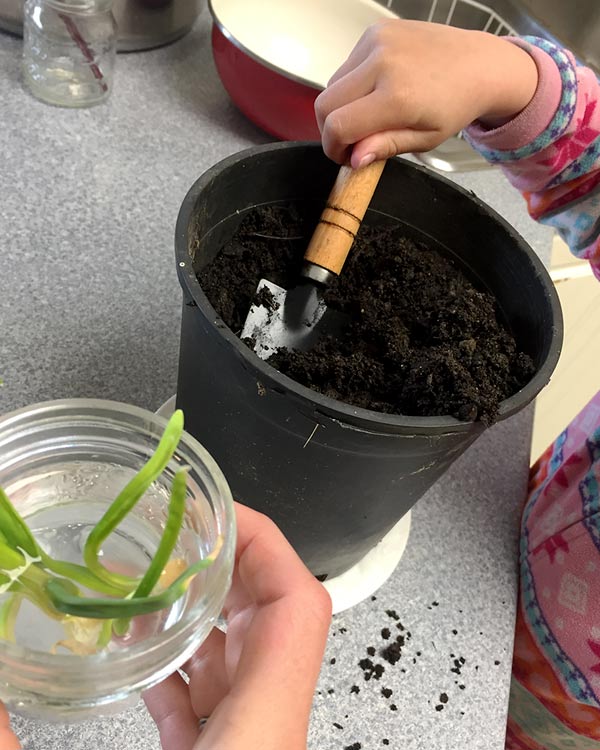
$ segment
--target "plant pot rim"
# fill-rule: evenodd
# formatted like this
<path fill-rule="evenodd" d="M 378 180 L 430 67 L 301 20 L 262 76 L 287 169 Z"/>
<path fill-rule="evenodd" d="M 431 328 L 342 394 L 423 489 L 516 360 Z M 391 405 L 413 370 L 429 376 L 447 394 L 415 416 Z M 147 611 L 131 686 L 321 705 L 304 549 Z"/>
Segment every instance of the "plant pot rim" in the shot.
<path fill-rule="evenodd" d="M 175 233 L 175 252 L 180 283 L 189 296 L 248 366 L 255 369 L 265 380 L 283 388 L 324 416 L 336 421 L 343 427 L 381 433 L 424 434 L 469 432 L 484 424 L 478 421 L 462 421 L 450 416 L 411 416 L 385 413 L 354 406 L 324 395 L 299 383 L 262 360 L 240 340 L 218 314 L 209 301 L 197 279 L 188 249 L 188 229 L 198 197 L 224 170 L 259 154 L 291 149 L 320 148 L 320 143 L 309 141 L 285 141 L 253 146 L 222 159 L 201 175 L 190 188 L 182 203 L 177 219 Z M 496 211 L 470 191 L 420 165 L 399 157 L 394 157 L 394 161 L 401 162 L 405 168 L 422 173 L 430 180 L 457 192 L 489 215 L 513 241 L 527 257 L 539 282 L 544 285 L 552 312 L 553 326 L 548 354 L 532 378 L 524 387 L 500 403 L 497 422 L 507 418 L 531 402 L 549 381 L 559 359 L 563 334 L 562 315 L 558 296 L 545 266 L 522 236 Z"/>

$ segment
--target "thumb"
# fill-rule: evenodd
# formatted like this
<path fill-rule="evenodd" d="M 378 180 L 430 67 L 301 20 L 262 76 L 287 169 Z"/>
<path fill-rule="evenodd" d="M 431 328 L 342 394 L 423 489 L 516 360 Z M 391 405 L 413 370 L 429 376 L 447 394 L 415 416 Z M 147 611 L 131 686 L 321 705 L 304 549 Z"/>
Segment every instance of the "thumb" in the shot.
<path fill-rule="evenodd" d="M 20 750 L 21 746 L 17 738 L 12 731 L 8 728 L 0 728 L 0 747 L 4 750 Z"/>
<path fill-rule="evenodd" d="M 9 716 L 3 704 L 0 702 L 0 748 L 3 750 L 20 750 L 21 746 L 17 738 L 11 730 L 9 722 Z"/>
<path fill-rule="evenodd" d="M 396 130 L 384 131 L 370 135 L 355 144 L 352 151 L 351 160 L 351 166 L 355 168 L 367 166 L 371 162 L 387 159 L 399 154 L 414 152 L 423 152 L 434 148 L 445 140 L 446 136 L 437 131 L 404 129 L 405 130 Z"/>

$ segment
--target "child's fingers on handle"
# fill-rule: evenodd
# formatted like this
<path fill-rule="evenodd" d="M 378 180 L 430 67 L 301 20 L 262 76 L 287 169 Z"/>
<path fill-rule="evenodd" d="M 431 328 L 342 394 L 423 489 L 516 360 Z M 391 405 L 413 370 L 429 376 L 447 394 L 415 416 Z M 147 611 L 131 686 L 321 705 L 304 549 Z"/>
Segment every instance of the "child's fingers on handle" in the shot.
<path fill-rule="evenodd" d="M 328 157 L 339 163 L 343 163 L 347 154 L 348 147 L 371 135 L 394 129 L 401 128 L 403 124 L 400 120 L 402 112 L 391 104 L 385 93 L 380 90 L 376 90 L 366 96 L 343 106 L 333 111 L 326 117 L 321 134 L 323 148 Z"/>
<path fill-rule="evenodd" d="M 393 130 L 376 133 L 365 138 L 355 144 L 352 151 L 350 163 L 353 168 L 363 167 L 374 161 L 389 159 L 396 155 L 406 153 L 418 153 L 430 150 L 445 140 L 445 136 L 436 131 L 421 131 L 409 129 L 403 130 Z"/>
<path fill-rule="evenodd" d="M 367 62 L 363 62 L 331 85 L 316 98 L 314 107 L 318 126 L 322 133 L 326 119 L 331 113 L 340 108 L 370 94 L 374 89 L 376 80 L 375 71 L 369 66 Z"/>
<path fill-rule="evenodd" d="M 330 78 L 327 85 L 329 87 L 353 70 L 366 60 L 371 51 L 371 47 L 369 30 L 366 30 L 350 53 L 348 57 Z"/>

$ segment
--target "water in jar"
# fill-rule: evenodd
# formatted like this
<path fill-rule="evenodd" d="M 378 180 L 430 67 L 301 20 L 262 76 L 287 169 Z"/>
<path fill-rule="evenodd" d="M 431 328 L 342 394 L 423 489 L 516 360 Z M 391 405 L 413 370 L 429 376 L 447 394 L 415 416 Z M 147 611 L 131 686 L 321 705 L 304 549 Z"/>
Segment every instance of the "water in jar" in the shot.
<path fill-rule="evenodd" d="M 53 558 L 79 564 L 83 563 L 83 551 L 86 539 L 98 520 L 109 507 L 110 501 L 86 500 L 47 505 L 29 514 L 26 505 L 20 505 L 19 510 L 24 513 L 27 523 L 40 546 Z M 103 543 L 99 559 L 108 569 L 134 577 L 141 577 L 148 567 L 159 542 L 163 523 L 157 525 L 152 515 L 152 496 L 146 501 L 140 501 L 140 513 L 132 512 Z M 53 651 L 65 654 L 69 651 L 60 645 L 57 650 L 55 645 L 69 638 L 61 621 L 50 617 L 24 597 L 21 602 L 14 629 L 16 643 L 23 647 L 39 651 Z M 107 648 L 110 652 L 166 630 L 179 620 L 185 609 L 185 596 L 170 607 L 158 612 L 135 618 L 128 634 L 121 638 L 113 638 Z M 185 557 L 185 550 L 176 545 L 175 557 Z M 0 595 L 0 606 L 13 594 Z M 87 591 L 80 587 L 83 595 L 103 596 Z"/>

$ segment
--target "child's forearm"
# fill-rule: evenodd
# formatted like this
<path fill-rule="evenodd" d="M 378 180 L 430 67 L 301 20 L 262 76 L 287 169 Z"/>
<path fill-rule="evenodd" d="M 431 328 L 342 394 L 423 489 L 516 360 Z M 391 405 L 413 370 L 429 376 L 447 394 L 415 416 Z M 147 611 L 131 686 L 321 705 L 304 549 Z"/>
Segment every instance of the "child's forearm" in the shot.
<path fill-rule="evenodd" d="M 489 123 L 478 121 L 464 131 L 472 145 L 490 161 L 499 164 L 513 185 L 523 192 L 532 218 L 557 228 L 577 256 L 589 259 L 596 275 L 600 278 L 600 84 L 591 70 L 576 66 L 572 55 L 543 40 L 514 40 L 530 52 L 538 67 L 539 81 L 535 95 L 527 107 L 510 121 L 494 129 L 489 129 Z"/>

